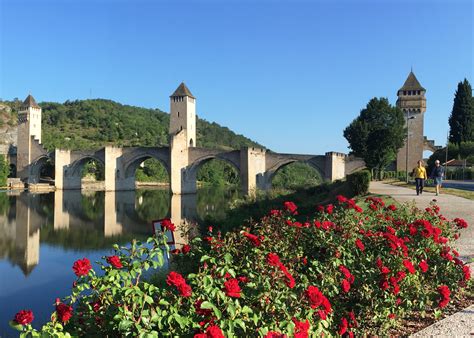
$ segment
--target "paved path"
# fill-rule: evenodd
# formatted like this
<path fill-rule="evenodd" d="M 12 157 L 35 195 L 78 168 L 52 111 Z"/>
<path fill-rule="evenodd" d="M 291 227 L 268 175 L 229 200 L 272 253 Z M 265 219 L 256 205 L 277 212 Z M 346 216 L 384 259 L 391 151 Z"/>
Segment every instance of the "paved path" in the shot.
<path fill-rule="evenodd" d="M 403 203 L 408 202 L 414 202 L 420 208 L 426 208 L 434 198 L 441 209 L 441 213 L 446 217 L 452 219 L 457 217 L 465 219 L 469 225 L 467 229 L 462 229 L 461 236 L 457 242 L 458 250 L 462 259 L 467 261 L 474 258 L 474 201 L 451 195 L 443 194 L 437 196 L 433 193 L 425 192 L 421 195 L 417 197 L 414 190 L 402 187 L 399 187 L 379 182 L 371 182 L 370 191 L 375 194 L 389 195 L 399 202 Z M 472 305 L 418 332 L 410 337 L 474 337 L 474 305 Z M 472 272 L 474 265 L 473 261 L 469 264 Z"/>
<path fill-rule="evenodd" d="M 457 217 L 465 219 L 468 223 L 468 228 L 461 230 L 461 236 L 456 242 L 456 246 L 461 257 L 460 258 L 466 261 L 474 259 L 474 200 L 467 199 L 452 195 L 442 194 L 436 197 L 435 193 L 425 192 L 418 197 L 413 189 L 406 188 L 373 181 L 370 186 L 370 192 L 375 194 L 388 195 L 392 196 L 397 201 L 402 203 L 414 201 L 419 208 L 423 209 L 429 206 L 430 203 L 434 198 L 441 209 L 442 214 L 449 219 L 453 219 Z M 471 269 L 473 267 L 471 263 Z"/>
<path fill-rule="evenodd" d="M 452 315 L 420 331 L 415 334 L 410 336 L 414 338 L 429 337 L 472 337 L 474 334 L 474 305 L 471 306 Z"/>

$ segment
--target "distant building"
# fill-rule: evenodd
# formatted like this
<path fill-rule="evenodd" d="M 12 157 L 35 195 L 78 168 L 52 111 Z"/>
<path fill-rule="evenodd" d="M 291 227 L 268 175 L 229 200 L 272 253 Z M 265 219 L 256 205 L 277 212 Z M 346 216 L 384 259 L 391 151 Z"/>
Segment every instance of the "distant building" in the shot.
<path fill-rule="evenodd" d="M 418 160 L 423 160 L 423 150 L 429 150 L 433 152 L 440 148 L 436 146 L 433 141 L 424 136 L 424 114 L 426 111 L 426 100 L 425 96 L 426 90 L 420 83 L 413 72 L 411 71 L 402 87 L 398 90 L 397 94 L 398 98 L 396 104 L 403 112 L 405 117 L 405 126 L 408 127 L 408 138 L 403 147 L 398 152 L 396 160 L 396 171 L 404 171 L 408 168 L 409 171 L 416 166 Z M 408 162 L 407 159 L 407 143 L 408 145 Z"/>

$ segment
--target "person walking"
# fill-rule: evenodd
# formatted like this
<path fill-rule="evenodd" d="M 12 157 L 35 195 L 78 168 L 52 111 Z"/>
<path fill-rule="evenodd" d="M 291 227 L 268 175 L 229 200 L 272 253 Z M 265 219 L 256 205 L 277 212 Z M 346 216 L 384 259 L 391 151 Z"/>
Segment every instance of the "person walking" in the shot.
<path fill-rule="evenodd" d="M 423 162 L 424 161 L 420 160 L 417 163 L 417 168 L 416 166 L 413 170 L 413 175 L 415 179 L 416 185 L 416 191 L 417 195 L 423 194 L 424 182 L 427 178 L 427 175 L 425 167 L 423 166 Z"/>
<path fill-rule="evenodd" d="M 443 179 L 445 174 L 444 169 L 440 164 L 440 161 L 438 160 L 435 161 L 435 166 L 431 174 L 431 177 L 434 179 L 436 187 L 436 196 L 438 196 L 440 192 L 440 187 L 441 189 Z"/>

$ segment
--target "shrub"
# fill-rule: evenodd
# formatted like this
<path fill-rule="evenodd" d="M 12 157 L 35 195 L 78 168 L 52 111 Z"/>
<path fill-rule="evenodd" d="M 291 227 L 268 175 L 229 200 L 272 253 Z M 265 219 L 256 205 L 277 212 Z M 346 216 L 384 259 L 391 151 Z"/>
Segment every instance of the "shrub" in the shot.
<path fill-rule="evenodd" d="M 282 334 L 300 337 L 343 334 L 358 335 L 382 334 L 407 314 L 416 310 L 434 309 L 437 314 L 471 282 L 469 268 L 459 260 L 452 244 L 459 235 L 459 229 L 468 226 L 461 218 L 450 221 L 439 214 L 439 208 L 435 204 L 423 211 L 409 206 L 386 206 L 379 198 L 366 198 L 367 207 L 365 211 L 353 201 L 338 195 L 336 205 L 319 206 L 314 214 L 299 215 L 297 205 L 287 201 L 282 210 L 273 210 L 260 220 L 223 236 L 211 228 L 204 238 L 194 238 L 189 245 L 173 251 L 176 267 L 183 261 L 196 261 L 195 271 L 186 275 L 171 270 L 163 283 L 154 285 L 144 280 L 145 270 L 163 265 L 162 247 L 166 247 L 166 237 L 152 238 L 145 245 L 134 241 L 130 247 L 114 247 L 116 255 L 104 258 L 100 275 L 91 269 L 88 260 L 82 258 L 74 264 L 77 277 L 70 296 L 56 302 L 56 309 L 51 320 L 38 332 L 31 327 L 30 318 L 20 314 L 13 324 L 26 334 L 68 334 L 82 336 L 192 336 L 196 337 L 251 336 L 270 337 Z M 174 226 L 168 221 L 168 229 Z"/>
<path fill-rule="evenodd" d="M 5 187 L 7 183 L 7 179 L 10 171 L 9 165 L 5 155 L 0 154 L 0 187 Z"/>
<path fill-rule="evenodd" d="M 371 177 L 371 173 L 367 170 L 363 170 L 354 173 L 347 176 L 347 181 L 349 185 L 352 190 L 354 195 L 365 195 L 368 193 Z"/>

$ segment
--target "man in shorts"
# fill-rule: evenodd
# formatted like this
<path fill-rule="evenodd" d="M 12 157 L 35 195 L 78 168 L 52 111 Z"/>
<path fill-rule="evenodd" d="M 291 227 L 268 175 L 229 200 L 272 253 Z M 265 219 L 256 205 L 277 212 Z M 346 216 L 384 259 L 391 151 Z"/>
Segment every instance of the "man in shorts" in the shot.
<path fill-rule="evenodd" d="M 436 187 L 436 196 L 438 196 L 440 192 L 440 190 L 444 176 L 444 168 L 440 165 L 440 161 L 438 160 L 435 161 L 435 166 L 431 174 L 431 177 L 434 179 Z"/>

